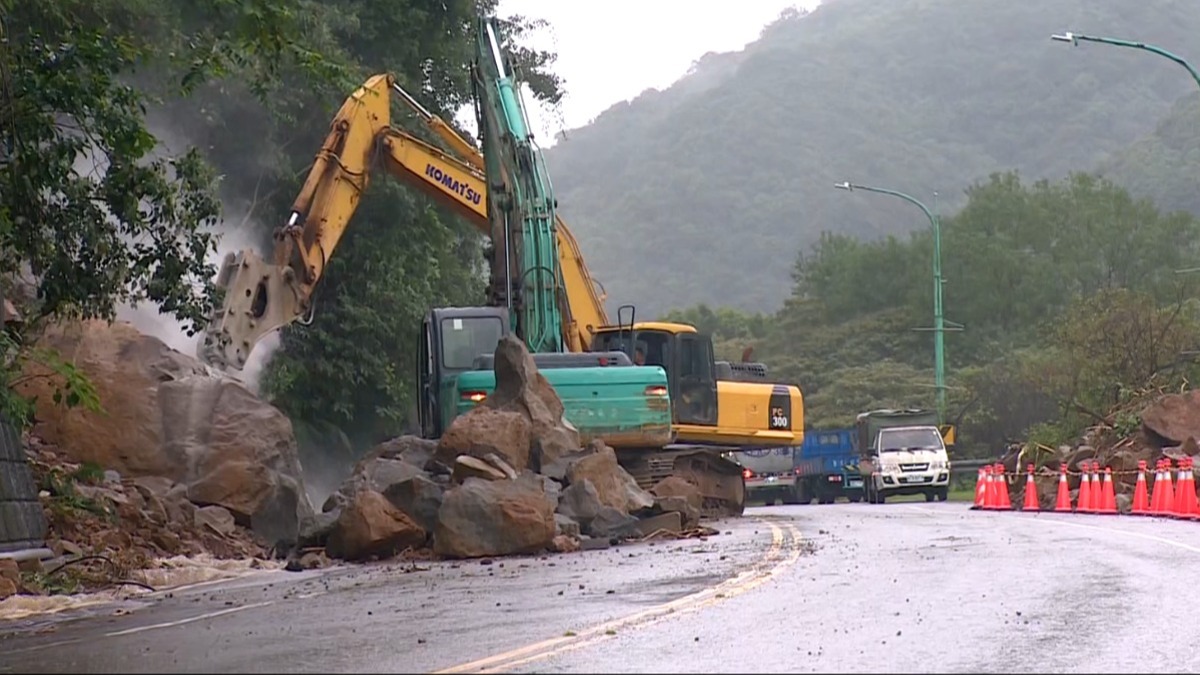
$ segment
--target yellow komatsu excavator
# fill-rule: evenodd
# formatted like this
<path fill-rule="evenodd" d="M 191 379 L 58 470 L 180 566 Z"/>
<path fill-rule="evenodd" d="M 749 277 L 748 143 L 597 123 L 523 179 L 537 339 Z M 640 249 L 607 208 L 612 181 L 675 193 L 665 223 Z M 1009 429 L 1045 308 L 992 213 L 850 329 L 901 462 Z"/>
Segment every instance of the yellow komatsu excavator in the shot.
<path fill-rule="evenodd" d="M 375 75 L 343 102 L 285 224 L 275 232 L 274 259 L 268 262 L 249 249 L 227 256 L 217 280 L 226 297 L 208 327 L 199 357 L 212 366 L 240 371 L 259 339 L 292 322 L 305 321 L 312 311 L 312 295 L 377 165 L 462 217 L 495 243 L 494 219 L 489 219 L 485 156 L 443 121 L 423 107 L 388 75 Z M 628 322 L 609 323 L 602 287 L 592 278 L 570 229 L 555 215 L 554 228 L 560 271 L 563 344 L 566 352 L 626 353 L 635 362 L 661 366 L 666 373 L 671 404 L 669 436 L 655 435 L 653 442 L 596 433 L 617 450 L 622 463 L 646 488 L 670 474 L 683 475 L 700 486 L 712 513 L 740 513 L 745 503 L 741 468 L 721 455 L 732 450 L 802 445 L 803 437 L 803 399 L 797 386 L 767 382 L 764 365 L 714 361 L 711 340 L 689 325 L 663 322 L 635 322 L 631 305 Z M 409 106 L 451 151 L 446 151 L 391 126 L 391 94 Z M 449 420 L 445 418 L 423 426 L 426 435 L 437 436 Z M 572 419 L 586 437 L 589 424 Z M 425 334 L 435 344 L 437 335 Z"/>

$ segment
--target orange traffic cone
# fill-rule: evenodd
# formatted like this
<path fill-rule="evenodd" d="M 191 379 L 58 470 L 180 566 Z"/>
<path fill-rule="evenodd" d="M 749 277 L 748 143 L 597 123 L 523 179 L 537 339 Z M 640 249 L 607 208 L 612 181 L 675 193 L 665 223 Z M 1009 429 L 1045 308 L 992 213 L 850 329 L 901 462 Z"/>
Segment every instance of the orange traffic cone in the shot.
<path fill-rule="evenodd" d="M 1161 488 L 1163 483 L 1162 476 L 1162 459 L 1156 461 L 1154 480 L 1149 488 L 1151 489 L 1149 515 L 1156 515 L 1159 509 L 1159 505 L 1161 504 L 1163 495 Z"/>
<path fill-rule="evenodd" d="M 1181 516 L 1183 507 L 1182 500 L 1184 489 L 1184 473 L 1183 468 L 1184 464 L 1184 460 L 1179 460 L 1178 469 L 1173 474 L 1175 481 L 1175 489 L 1173 492 L 1171 501 L 1167 506 L 1167 516 L 1177 518 Z"/>
<path fill-rule="evenodd" d="M 1151 513 L 1158 516 L 1169 515 L 1174 499 L 1174 494 L 1170 464 L 1170 460 L 1161 460 L 1158 466 L 1159 470 L 1153 488 L 1151 502 Z"/>
<path fill-rule="evenodd" d="M 1187 472 L 1186 476 L 1187 484 L 1186 488 L 1188 496 L 1188 509 L 1187 518 L 1190 520 L 1200 520 L 1200 502 L 1197 498 L 1195 482 L 1195 469 L 1194 458 L 1190 457 L 1186 458 L 1187 466 Z"/>
<path fill-rule="evenodd" d="M 1134 515 L 1149 515 L 1150 511 L 1146 477 L 1146 473 L 1148 469 L 1146 460 L 1139 460 L 1138 465 L 1138 472 L 1132 505 L 1131 513 Z"/>
<path fill-rule="evenodd" d="M 1031 462 L 1027 467 L 1027 477 L 1025 489 L 1024 500 L 1022 510 L 1036 511 L 1040 510 L 1037 488 L 1034 477 L 1034 466 Z"/>
<path fill-rule="evenodd" d="M 977 483 L 975 490 L 975 496 L 974 503 L 971 509 L 983 509 L 985 504 L 987 493 L 987 475 L 984 467 L 980 467 L 978 472 Z"/>
<path fill-rule="evenodd" d="M 1008 487 L 1007 478 L 1003 464 L 997 463 L 997 478 L 999 482 L 998 499 L 995 507 L 1000 510 L 1011 510 L 1012 508 Z"/>
<path fill-rule="evenodd" d="M 1099 508 L 1097 512 L 1103 514 L 1109 514 L 1114 515 L 1118 513 L 1116 506 L 1115 489 L 1112 480 L 1112 472 L 1111 467 L 1105 467 L 1103 487 L 1101 493 L 1101 499 Z"/>
<path fill-rule="evenodd" d="M 1087 463 L 1081 464 L 1080 482 L 1077 499 L 1076 511 L 1080 513 L 1091 513 L 1091 484 Z"/>
<path fill-rule="evenodd" d="M 1175 494 L 1174 511 L 1175 518 L 1190 519 L 1197 509 L 1197 503 L 1191 462 L 1191 458 L 1185 457 L 1179 461 L 1179 471 Z"/>
<path fill-rule="evenodd" d="M 1067 466 L 1064 464 L 1060 466 L 1060 475 L 1056 497 L 1055 512 L 1070 512 L 1072 507 L 1067 476 Z"/>

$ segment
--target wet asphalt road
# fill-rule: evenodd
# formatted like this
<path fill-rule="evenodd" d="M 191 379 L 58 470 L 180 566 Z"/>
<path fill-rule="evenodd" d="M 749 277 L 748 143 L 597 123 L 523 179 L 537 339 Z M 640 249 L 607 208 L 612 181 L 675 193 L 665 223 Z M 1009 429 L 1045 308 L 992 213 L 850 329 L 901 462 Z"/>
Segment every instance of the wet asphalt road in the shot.
<path fill-rule="evenodd" d="M 1200 654 L 1188 646 L 1196 632 L 1191 573 L 1200 557 L 1200 523 L 1121 517 L 969 512 L 962 503 L 753 507 L 743 519 L 720 523 L 722 534 L 707 539 L 629 545 L 602 551 L 497 561 L 361 567 L 298 573 L 276 572 L 53 617 L 0 623 L 0 672 L 872 672 L 1178 672 L 1200 670 Z"/>

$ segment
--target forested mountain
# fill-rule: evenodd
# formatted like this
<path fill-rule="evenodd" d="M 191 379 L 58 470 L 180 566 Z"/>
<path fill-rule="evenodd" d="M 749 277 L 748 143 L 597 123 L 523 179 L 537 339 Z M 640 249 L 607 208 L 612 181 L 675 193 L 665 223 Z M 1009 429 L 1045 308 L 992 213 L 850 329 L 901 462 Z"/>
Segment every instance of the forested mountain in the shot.
<path fill-rule="evenodd" d="M 788 296 L 794 260 L 826 230 L 870 238 L 928 227 L 920 211 L 893 198 L 835 191 L 832 183 L 847 180 L 905 191 L 933 205 L 936 190 L 941 211 L 949 214 L 964 204 L 963 188 L 995 171 L 1019 170 L 1024 178 L 1060 178 L 1070 171 L 1097 168 L 1113 153 L 1152 133 L 1158 120 L 1195 87 L 1176 64 L 1141 51 L 1085 43 L 1076 48 L 1049 39 L 1050 34 L 1068 30 L 1140 40 L 1183 49 L 1200 28 L 1200 4 L 1186 0 L 1053 0 L 996 2 L 980 0 L 827 0 L 810 14 L 786 13 L 741 53 L 709 54 L 677 85 L 613 106 L 588 127 L 571 130 L 547 153 L 562 212 L 579 237 L 587 260 L 615 303 L 636 302 L 643 316 L 702 302 L 751 310 L 776 310 Z M 1145 142 L 1134 149 L 1142 156 L 1155 153 Z"/>
<path fill-rule="evenodd" d="M 1179 101 L 1151 132 L 1115 154 L 1100 166 L 1100 171 L 1117 182 L 1128 187 L 1134 194 L 1152 199 L 1162 208 L 1187 211 L 1200 216 L 1200 191 L 1196 188 L 1200 179 L 1200 94 L 1191 94 Z M 1200 63 L 1200 46 L 1190 58 Z M 1186 83 L 1186 73 L 1180 69 L 1178 77 Z"/>

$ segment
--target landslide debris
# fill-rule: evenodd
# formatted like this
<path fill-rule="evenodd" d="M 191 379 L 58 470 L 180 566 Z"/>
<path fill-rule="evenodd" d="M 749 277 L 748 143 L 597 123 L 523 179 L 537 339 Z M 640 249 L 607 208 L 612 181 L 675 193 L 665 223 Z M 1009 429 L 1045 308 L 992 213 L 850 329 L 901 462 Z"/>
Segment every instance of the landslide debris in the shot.
<path fill-rule="evenodd" d="M 1051 509 L 1055 506 L 1060 468 L 1066 465 L 1072 501 L 1076 500 L 1081 479 L 1080 470 L 1099 462 L 1102 475 L 1105 468 L 1111 467 L 1119 512 L 1129 512 L 1136 483 L 1139 462 L 1144 461 L 1149 468 L 1148 483 L 1153 481 L 1155 464 L 1161 459 L 1170 459 L 1175 467 L 1185 457 L 1197 458 L 1200 453 L 1200 390 L 1169 393 L 1159 389 L 1146 389 L 1107 412 L 1075 442 L 1052 448 L 1032 443 L 1010 446 L 1000 461 L 1008 474 L 1013 504 L 1019 505 L 1024 498 L 1027 466 L 1034 463 L 1039 505 L 1043 509 Z"/>
<path fill-rule="evenodd" d="M 325 502 L 310 528 L 302 532 L 300 556 L 322 551 L 332 557 L 350 560 L 368 559 L 377 551 L 427 551 L 444 558 L 474 558 L 603 547 L 617 540 L 713 532 L 699 528 L 700 491 L 694 484 L 673 475 L 646 492 L 618 462 L 614 450 L 597 440 L 581 448 L 578 431 L 564 417 L 562 404 L 521 341 L 510 336 L 500 341 L 495 352 L 496 394 L 453 422 L 438 442 L 407 436 L 393 439 L 373 449 L 357 464 L 348 480 Z M 392 528 L 381 526 L 372 530 L 378 536 L 353 538 L 353 547 L 342 533 L 345 513 L 362 499 L 377 504 L 379 494 L 415 526 L 405 529 L 404 548 L 397 545 Z M 424 532 L 424 541 L 417 544 L 416 527 Z M 294 559 L 291 567 L 301 569 L 309 565 Z M 380 522 L 390 520 L 381 506 Z"/>

